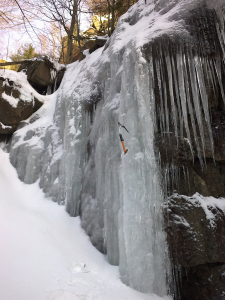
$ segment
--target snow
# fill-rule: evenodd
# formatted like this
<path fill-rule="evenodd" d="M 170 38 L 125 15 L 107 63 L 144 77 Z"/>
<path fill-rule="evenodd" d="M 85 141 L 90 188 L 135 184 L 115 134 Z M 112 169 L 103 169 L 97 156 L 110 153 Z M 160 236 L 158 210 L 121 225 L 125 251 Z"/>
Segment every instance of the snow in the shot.
<path fill-rule="evenodd" d="M 35 113 L 30 116 L 25 122 L 26 122 L 26 126 L 19 129 L 15 132 L 15 136 L 18 137 L 16 144 L 16 146 L 20 146 L 21 144 L 28 143 L 30 147 L 31 146 L 36 146 L 36 147 L 40 146 L 41 140 L 40 141 L 41 136 L 44 136 L 46 129 L 52 124 L 55 107 L 57 92 L 51 95 L 45 96 L 45 101 L 41 108 Z M 38 140 L 35 135 L 28 139 L 27 137 L 27 133 L 33 131 L 37 131 L 37 127 L 39 128 L 38 131 L 39 129 Z"/>
<path fill-rule="evenodd" d="M 1 187 L 0 192 L 0 231 L 1 235 L 0 244 L 1 249 L 0 272 L 0 299 L 9 300 L 79 300 L 83 299 L 92 300 L 126 300 L 149 300 L 172 299 L 168 297 L 161 298 L 155 295 L 141 294 L 122 284 L 119 278 L 118 267 L 110 266 L 104 256 L 92 246 L 89 239 L 81 227 L 79 217 L 72 218 L 65 212 L 65 208 L 47 199 L 39 187 L 37 182 L 28 186 L 19 180 L 16 171 L 9 162 L 9 155 L 0 148 L 0 159 L 1 163 L 0 174 Z"/>
<path fill-rule="evenodd" d="M 134 46 L 138 48 L 160 36 L 165 34 L 170 35 L 178 33 L 181 35 L 188 35 L 183 19 L 183 15 L 187 14 L 187 10 L 193 9 L 201 1 L 195 0 L 172 1 L 166 4 L 163 0 L 157 2 L 152 0 L 148 0 L 146 5 L 144 0 L 140 0 L 127 11 L 120 19 L 117 25 L 120 29 L 113 35 L 113 39 L 116 41 L 113 48 L 115 52 L 119 50 L 130 42 L 132 42 Z M 140 15 L 135 19 L 134 14 Z"/>
<path fill-rule="evenodd" d="M 218 209 L 223 211 L 225 214 L 225 198 L 215 198 L 211 196 L 209 197 L 205 197 L 199 194 L 200 193 L 195 193 L 192 197 L 184 196 L 183 195 L 181 196 L 193 205 L 196 206 L 201 206 L 204 211 L 206 215 L 206 217 L 209 221 L 211 226 L 214 227 L 216 226 L 216 221 L 215 219 L 216 215 L 214 215 L 213 211 L 216 212 L 217 212 Z"/>
<path fill-rule="evenodd" d="M 19 98 L 15 98 L 6 94 L 5 93 L 4 91 L 2 94 L 2 98 L 8 102 L 12 107 L 16 108 L 18 104 L 19 100 Z"/>
<path fill-rule="evenodd" d="M 12 128 L 12 126 L 9 126 L 5 125 L 1 122 L 0 121 L 0 126 L 4 129 L 8 128 Z"/>
<path fill-rule="evenodd" d="M 51 62 L 53 67 L 53 71 L 59 71 L 65 68 L 66 66 L 64 64 L 60 64 L 59 62 L 52 58 L 44 55 L 42 56 L 38 56 L 28 60 L 29 61 L 44 61 L 46 57 L 50 62 Z"/>
<path fill-rule="evenodd" d="M 34 97 L 38 99 L 41 102 L 45 102 L 46 98 L 46 96 L 41 95 L 31 86 L 27 80 L 27 76 L 25 73 L 12 71 L 13 70 L 0 69 L 0 77 L 4 78 L 5 80 L 4 84 L 8 84 L 8 80 L 13 81 L 16 89 L 19 90 L 20 94 L 20 99 L 24 101 L 28 101 L 29 102 L 34 100 Z M 9 102 L 13 107 L 17 107 L 17 105 L 19 101 L 19 99 L 5 94 L 3 92 L 2 96 L 5 100 Z"/>

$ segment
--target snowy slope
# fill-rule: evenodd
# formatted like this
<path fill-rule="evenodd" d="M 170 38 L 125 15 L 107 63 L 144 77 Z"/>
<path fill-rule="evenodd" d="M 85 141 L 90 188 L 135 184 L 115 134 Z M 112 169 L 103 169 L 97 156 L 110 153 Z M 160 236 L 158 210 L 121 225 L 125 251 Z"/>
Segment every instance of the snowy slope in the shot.
<path fill-rule="evenodd" d="M 79 217 L 71 218 L 65 211 L 64 207 L 46 199 L 43 193 L 39 188 L 37 183 L 31 185 L 27 185 L 19 181 L 16 171 L 10 164 L 8 155 L 0 149 L 0 159 L 1 163 L 0 172 L 0 228 L 1 232 L 0 245 L 1 252 L 0 267 L 0 300 L 42 300 L 46 299 L 53 300 L 76 300 L 80 299 L 111 300 L 119 299 L 140 300 L 152 300 L 163 299 L 154 295 L 145 295 L 137 292 L 122 284 L 119 279 L 118 267 L 111 266 L 106 262 L 105 257 L 92 246 L 89 239 L 81 228 Z"/>

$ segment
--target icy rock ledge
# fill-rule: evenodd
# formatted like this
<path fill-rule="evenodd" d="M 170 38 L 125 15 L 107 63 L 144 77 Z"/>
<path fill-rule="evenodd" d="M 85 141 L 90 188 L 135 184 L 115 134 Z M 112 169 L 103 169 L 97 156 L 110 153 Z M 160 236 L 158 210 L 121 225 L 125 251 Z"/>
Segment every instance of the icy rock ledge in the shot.
<path fill-rule="evenodd" d="M 223 299 L 225 288 L 225 232 L 225 198 L 204 197 L 197 193 L 191 197 L 175 194 L 170 197 L 168 203 L 165 207 L 165 213 L 167 237 L 171 255 L 175 278 L 181 298 L 189 297 L 194 300 L 201 299 Z M 196 284 L 199 287 L 196 292 Z"/>

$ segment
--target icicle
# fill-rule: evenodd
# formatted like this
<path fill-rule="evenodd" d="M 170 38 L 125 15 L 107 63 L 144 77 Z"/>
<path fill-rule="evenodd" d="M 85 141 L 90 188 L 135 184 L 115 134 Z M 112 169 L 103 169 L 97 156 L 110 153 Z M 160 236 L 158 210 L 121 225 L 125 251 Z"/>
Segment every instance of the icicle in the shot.
<path fill-rule="evenodd" d="M 221 67 L 221 63 L 219 59 L 219 57 L 217 57 L 216 60 L 217 61 L 213 60 L 215 69 L 216 71 L 217 76 L 221 92 L 224 103 L 225 105 L 225 95 L 222 82 Z"/>
<path fill-rule="evenodd" d="M 47 90 L 46 95 L 50 95 L 51 93 L 51 88 L 53 88 L 49 85 L 47 88 Z"/>
<path fill-rule="evenodd" d="M 174 128 L 176 137 L 178 137 L 177 120 L 177 111 L 175 103 L 174 95 L 173 90 L 173 80 L 171 64 L 168 54 L 167 54 L 165 59 L 166 59 L 167 70 L 168 74 L 169 86 L 169 91 L 171 103 L 171 107 L 172 111 L 173 119 Z"/>
<path fill-rule="evenodd" d="M 216 94 L 216 88 L 215 81 L 216 83 L 215 78 L 214 69 L 210 62 L 211 62 L 211 60 L 207 58 L 208 59 L 204 59 L 204 64 L 206 67 L 206 71 L 205 73 L 207 77 L 208 81 L 208 83 L 212 85 L 214 94 Z"/>
<path fill-rule="evenodd" d="M 54 82 L 54 86 L 53 93 L 56 91 L 56 87 L 58 75 L 56 73 L 55 81 Z"/>
<path fill-rule="evenodd" d="M 162 85 L 160 69 L 160 64 L 162 64 L 158 61 L 160 60 L 156 60 L 156 67 L 157 79 L 159 92 L 160 102 L 160 127 L 161 133 L 164 133 L 166 129 L 166 122 L 164 108 L 164 104 L 162 92 Z"/>
<path fill-rule="evenodd" d="M 181 106 L 180 101 L 179 93 L 178 82 L 176 72 L 175 64 L 173 56 L 171 56 L 172 70 L 174 79 L 174 83 L 173 81 L 175 88 L 176 96 L 178 109 L 178 113 L 180 125 L 179 128 L 179 134 L 182 138 L 183 136 L 183 118 Z"/>
<path fill-rule="evenodd" d="M 217 32 L 221 47 L 223 54 L 223 58 L 225 64 L 225 35 L 224 30 L 220 30 L 219 24 L 217 22 L 216 26 Z"/>
<path fill-rule="evenodd" d="M 192 149 L 190 133 L 189 128 L 187 110 L 187 102 L 185 90 L 184 81 L 184 72 L 182 54 L 183 56 L 182 51 L 181 53 L 177 55 L 177 61 L 178 79 L 179 88 L 181 103 L 182 111 L 183 115 L 184 123 L 187 135 L 188 140 L 189 140 L 192 153 L 193 153 L 193 149 Z"/>
<path fill-rule="evenodd" d="M 204 82 L 204 77 L 201 66 L 201 58 L 199 57 L 200 58 L 195 57 L 195 66 L 197 77 L 202 103 L 204 113 L 206 122 L 208 128 L 208 132 L 211 145 L 211 148 L 213 156 L 214 156 L 214 150 L 212 133 L 210 120 L 208 102 L 208 98 L 206 88 Z"/>
<path fill-rule="evenodd" d="M 199 144 L 197 136 L 197 134 L 195 122 L 195 117 L 191 101 L 190 96 L 189 84 L 189 80 L 188 76 L 187 71 L 186 59 L 184 55 L 183 59 L 184 67 L 184 78 L 186 93 L 187 102 L 190 116 L 191 120 L 192 128 L 194 133 L 194 137 L 197 148 L 198 156 L 201 164 L 202 166 L 202 161 L 201 156 Z"/>
<path fill-rule="evenodd" d="M 167 91 L 166 86 L 167 85 L 163 84 L 164 97 L 165 105 L 166 121 L 166 130 L 169 137 L 170 130 L 169 119 L 169 111 L 168 106 Z"/>
<path fill-rule="evenodd" d="M 188 57 L 189 72 L 190 76 L 190 80 L 191 84 L 193 101 L 194 105 L 195 115 L 196 116 L 200 134 L 202 146 L 203 157 L 205 158 L 205 148 L 204 131 L 202 121 L 202 116 L 200 102 L 199 97 L 199 93 L 196 76 L 194 64 L 194 59 L 190 50 Z M 194 139 L 198 139 L 197 135 Z"/>

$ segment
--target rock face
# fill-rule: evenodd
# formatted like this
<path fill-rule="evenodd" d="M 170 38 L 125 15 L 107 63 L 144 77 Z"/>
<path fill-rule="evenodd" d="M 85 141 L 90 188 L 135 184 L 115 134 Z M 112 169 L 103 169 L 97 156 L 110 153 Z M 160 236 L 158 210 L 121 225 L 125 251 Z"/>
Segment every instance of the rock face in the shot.
<path fill-rule="evenodd" d="M 215 264 L 209 264 L 201 265 L 197 267 L 189 268 L 183 268 L 181 271 L 182 284 L 182 288 L 180 288 L 180 298 L 187 300 L 197 300 L 201 299 L 208 300 L 223 300 L 225 297 L 225 275 L 224 277 L 225 269 L 225 265 L 217 263 Z"/>
<path fill-rule="evenodd" d="M 98 15 L 94 15 L 92 18 L 92 25 L 95 29 L 96 28 L 97 31 L 101 31 L 105 30 L 106 31 L 108 27 L 108 21 L 109 21 L 107 17 L 101 17 L 101 19 Z"/>
<path fill-rule="evenodd" d="M 27 79 L 31 86 L 35 88 L 37 92 L 41 94 L 52 93 L 54 89 L 54 88 L 58 88 L 63 77 L 65 70 L 65 68 L 62 64 L 57 70 L 53 62 L 48 59 L 48 57 L 42 56 L 44 57 L 39 57 L 32 60 L 28 62 L 24 62 L 20 67 L 18 71 L 19 72 L 23 71 L 27 75 Z"/>
<path fill-rule="evenodd" d="M 225 199 L 209 197 L 206 198 L 196 193 L 193 197 L 182 196 L 174 193 L 169 199 L 165 212 L 166 226 L 172 259 L 175 272 L 179 272 L 181 288 L 178 292 L 177 299 L 180 292 L 181 299 L 193 299 L 191 300 L 204 299 L 208 300 L 215 299 L 224 299 L 225 293 L 225 240 Z"/>
<path fill-rule="evenodd" d="M 206 198 L 197 194 L 192 197 L 177 195 L 173 195 L 169 200 L 165 218 L 168 218 L 167 227 L 168 239 L 170 244 L 173 264 L 176 266 L 191 267 L 207 264 L 225 263 L 225 253 L 223 249 L 225 248 L 225 203 L 224 199 Z"/>
<path fill-rule="evenodd" d="M 208 299 L 225 299 L 225 278 L 224 274 L 225 262 L 225 209 L 224 205 L 225 199 L 225 88 L 224 42 L 220 39 L 224 31 L 223 22 L 219 22 L 217 11 L 220 1 L 213 7 L 206 1 L 202 1 L 195 9 L 190 11 L 183 19 L 191 36 L 191 41 L 183 36 L 182 43 L 177 38 L 171 39 L 167 37 L 160 38 L 150 45 L 146 45 L 146 58 L 152 51 L 154 58 L 152 62 L 154 71 L 156 106 L 156 125 L 155 144 L 159 154 L 159 163 L 161 167 L 162 180 L 165 188 L 165 194 L 168 199 L 168 204 L 165 210 L 165 224 L 177 288 L 175 299 L 187 300 Z M 224 20 L 224 6 L 222 10 L 222 20 Z"/>

